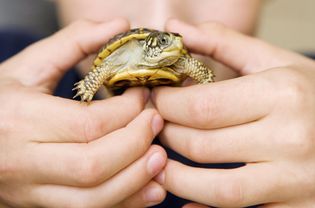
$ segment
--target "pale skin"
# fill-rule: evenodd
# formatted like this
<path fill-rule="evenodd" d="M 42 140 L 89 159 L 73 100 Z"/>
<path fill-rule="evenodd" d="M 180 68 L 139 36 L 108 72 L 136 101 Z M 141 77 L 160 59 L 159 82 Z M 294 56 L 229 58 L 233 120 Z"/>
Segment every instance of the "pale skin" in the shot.
<path fill-rule="evenodd" d="M 147 90 L 139 88 L 131 89 L 122 95 L 101 101 L 97 101 L 87 105 L 71 100 L 55 97 L 51 95 L 53 89 L 66 70 L 90 53 L 94 52 L 114 34 L 127 30 L 129 26 L 125 20 L 118 19 L 112 21 L 100 23 L 85 21 L 76 22 L 58 33 L 31 46 L 16 56 L 0 65 L 0 98 L 2 105 L 0 113 L 1 120 L 0 133 L 0 196 L 1 206 L 26 207 L 113 207 L 117 208 L 126 207 L 144 207 L 158 203 L 165 198 L 165 190 L 151 179 L 164 167 L 166 160 L 166 153 L 161 147 L 151 145 L 153 139 L 163 127 L 163 120 L 155 110 L 143 110 L 150 94 Z M 92 34 L 88 31 L 97 31 Z"/>
<path fill-rule="evenodd" d="M 166 155 L 162 148 L 150 145 L 155 135 L 162 129 L 163 121 L 156 110 L 144 110 L 148 92 L 140 88 L 128 90 L 124 95 L 101 101 L 96 101 L 87 106 L 78 102 L 55 97 L 51 95 L 58 81 L 67 70 L 87 56 L 94 53 L 115 34 L 126 31 L 130 28 L 126 20 L 109 21 L 116 16 L 115 10 L 108 9 L 104 13 L 104 2 L 111 4 L 116 1 L 80 1 L 76 0 L 66 11 L 77 8 L 74 16 L 64 17 L 65 23 L 71 25 L 49 38 L 33 45 L 16 56 L 0 65 L 0 98 L 2 105 L 0 113 L 1 120 L 0 127 L 0 206 L 29 207 L 125 207 L 132 208 L 149 206 L 162 202 L 165 196 L 165 189 L 152 179 L 162 170 L 166 163 Z M 207 6 L 217 12 L 200 14 L 198 8 L 192 9 L 199 4 L 186 4 L 187 11 L 195 12 L 199 18 L 188 20 L 193 23 L 216 20 L 245 33 L 252 33 L 260 1 L 246 0 L 223 1 L 208 1 Z M 144 14 L 135 12 L 124 17 L 130 20 L 131 27 L 140 26 L 163 29 L 166 20 L 171 17 L 180 17 L 178 5 L 166 11 L 168 1 L 154 1 L 159 8 L 154 7 L 144 10 L 157 18 L 141 22 Z M 72 22 L 83 17 L 92 21 Z M 108 15 L 94 17 L 93 14 Z M 136 5 L 142 5 L 143 2 L 137 1 Z M 181 4 L 184 10 L 185 4 Z M 61 8 L 67 8 L 66 4 Z M 88 6 L 93 6 L 93 10 Z"/>
<path fill-rule="evenodd" d="M 200 203 L 186 205 L 185 208 L 201 208 L 209 206 L 220 207 L 244 207 L 261 204 L 263 208 L 310 208 L 315 206 L 315 132 L 314 128 L 315 118 L 315 62 L 298 54 L 275 47 L 256 39 L 241 34 L 231 30 L 219 24 L 210 22 L 197 25 L 190 25 L 177 20 L 171 20 L 166 25 L 166 29 L 182 34 L 186 45 L 193 51 L 213 58 L 230 67 L 240 74 L 239 78 L 209 84 L 192 86 L 181 88 L 160 87 L 153 90 L 152 98 L 158 111 L 166 121 L 164 128 L 160 136 L 162 143 L 190 159 L 200 163 L 222 163 L 245 162 L 246 166 L 234 169 L 227 170 L 192 168 L 175 161 L 169 160 L 164 171 L 157 176 L 156 180 L 168 190 L 178 196 Z"/>

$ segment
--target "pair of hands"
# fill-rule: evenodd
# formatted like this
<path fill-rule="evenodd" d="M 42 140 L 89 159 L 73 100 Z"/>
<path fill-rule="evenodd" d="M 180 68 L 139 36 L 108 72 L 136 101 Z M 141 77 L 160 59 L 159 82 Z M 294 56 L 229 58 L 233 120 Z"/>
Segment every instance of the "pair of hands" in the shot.
<path fill-rule="evenodd" d="M 138 88 L 128 90 L 123 95 L 85 105 L 69 100 L 54 97 L 50 94 L 65 71 L 87 55 L 94 52 L 114 34 L 128 30 L 128 25 L 123 19 L 105 23 L 79 22 L 36 44 L 1 65 L 0 98 L 2 105 L 0 115 L 2 119 L 0 127 L 0 198 L 4 203 L 15 206 L 72 207 L 145 207 L 161 202 L 165 196 L 165 189 L 181 197 L 210 206 L 223 207 L 242 207 L 261 203 L 265 207 L 312 207 L 315 203 L 314 129 L 315 105 L 314 90 L 315 62 L 293 53 L 270 46 L 260 41 L 229 30 L 218 24 L 210 23 L 194 26 L 173 20 L 167 23 L 167 29 L 183 34 L 185 43 L 192 51 L 212 57 L 245 76 L 216 83 L 179 88 L 162 87 L 154 89 L 151 97 L 157 110 L 143 110 L 149 94 L 146 90 Z M 160 135 L 162 143 L 196 162 L 205 163 L 245 162 L 245 166 L 235 169 L 225 170 L 192 168 L 171 160 L 167 161 L 164 149 L 150 144 L 162 128 L 164 118 L 166 122 Z M 185 207 L 204 207 L 200 204 L 190 204 Z"/>

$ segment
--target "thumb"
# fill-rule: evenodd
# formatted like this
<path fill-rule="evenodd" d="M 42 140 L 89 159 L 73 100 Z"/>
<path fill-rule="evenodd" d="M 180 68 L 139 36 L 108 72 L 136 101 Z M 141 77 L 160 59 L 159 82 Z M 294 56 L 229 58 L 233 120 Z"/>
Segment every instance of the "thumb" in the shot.
<path fill-rule="evenodd" d="M 243 75 L 258 72 L 270 68 L 279 67 L 292 64 L 298 61 L 305 61 L 306 58 L 293 53 L 270 45 L 258 39 L 251 37 L 242 34 L 227 28 L 219 23 L 208 22 L 197 26 L 187 24 L 178 20 L 170 19 L 166 25 L 166 29 L 170 31 L 176 32 L 182 35 L 186 46 L 193 52 L 209 56 L 211 56 L 218 61 L 230 67 Z"/>
<path fill-rule="evenodd" d="M 100 23 L 84 20 L 76 22 L 51 36 L 36 43 L 27 48 L 19 54 L 3 64 L 3 73 L 15 78 L 23 84 L 27 86 L 34 86 L 42 89 L 52 91 L 59 80 L 69 68 L 78 63 L 82 59 L 88 55 L 96 51 L 115 34 L 125 31 L 129 29 L 129 25 L 127 21 L 123 19 L 116 19 L 108 22 Z"/>

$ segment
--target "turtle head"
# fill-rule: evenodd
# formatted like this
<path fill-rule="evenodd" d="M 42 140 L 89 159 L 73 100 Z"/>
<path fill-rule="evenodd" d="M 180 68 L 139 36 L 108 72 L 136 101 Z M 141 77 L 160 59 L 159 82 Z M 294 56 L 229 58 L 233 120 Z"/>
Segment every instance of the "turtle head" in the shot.
<path fill-rule="evenodd" d="M 155 31 L 148 35 L 144 42 L 144 61 L 150 66 L 160 67 L 167 66 L 174 64 L 183 54 L 184 48 L 182 40 L 182 37 L 178 34 L 165 32 Z"/>

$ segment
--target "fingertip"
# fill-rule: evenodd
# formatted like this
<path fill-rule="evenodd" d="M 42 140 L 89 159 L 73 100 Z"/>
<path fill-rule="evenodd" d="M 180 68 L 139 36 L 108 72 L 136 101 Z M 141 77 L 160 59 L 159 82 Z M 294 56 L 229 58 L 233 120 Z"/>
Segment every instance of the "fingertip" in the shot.
<path fill-rule="evenodd" d="M 163 185 L 165 180 L 165 171 L 164 170 L 160 172 L 154 179 L 155 181 L 161 185 Z"/>
<path fill-rule="evenodd" d="M 142 100 L 142 104 L 143 106 L 147 103 L 150 96 L 150 90 L 146 88 L 142 87 L 133 87 L 128 89 L 121 95 L 124 96 L 136 97 Z"/>
<path fill-rule="evenodd" d="M 143 190 L 143 200 L 147 202 L 147 206 L 152 206 L 160 203 L 165 199 L 166 195 L 166 190 L 161 187 L 160 185 L 155 182 L 150 182 Z"/>
<path fill-rule="evenodd" d="M 153 117 L 151 121 L 151 125 L 152 129 L 154 135 L 156 135 L 162 130 L 164 122 L 162 117 L 157 113 L 153 116 Z"/>
<path fill-rule="evenodd" d="M 149 151 L 149 157 L 147 161 L 147 168 L 148 172 L 152 177 L 156 175 L 165 167 L 167 159 L 167 156 L 165 150 L 157 145 L 154 145 L 153 147 L 152 145 Z"/>
<path fill-rule="evenodd" d="M 154 144 L 150 147 L 151 149 L 150 150 L 154 152 L 159 152 L 159 155 L 160 153 L 163 157 L 164 159 L 165 157 L 165 165 L 167 161 L 167 153 L 165 149 L 161 146 L 159 145 Z"/>

